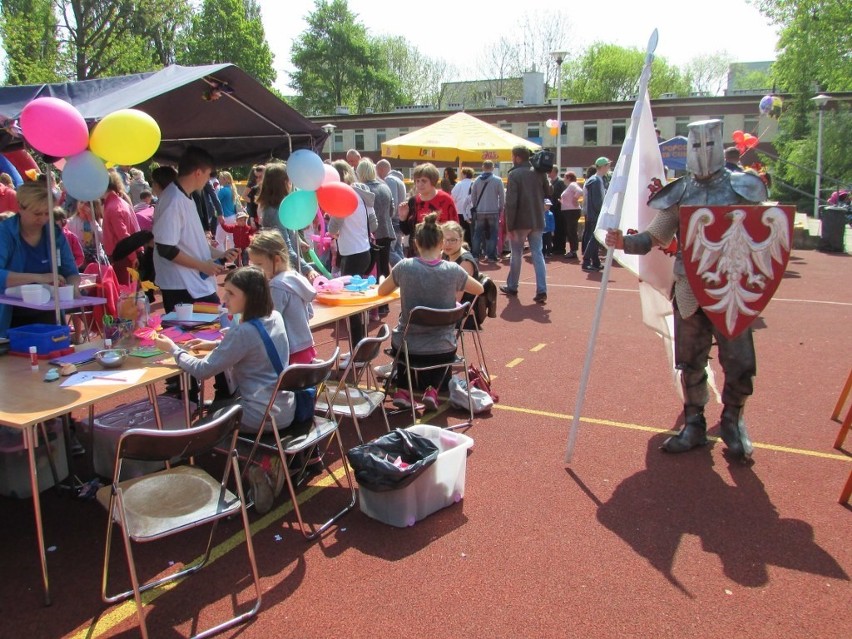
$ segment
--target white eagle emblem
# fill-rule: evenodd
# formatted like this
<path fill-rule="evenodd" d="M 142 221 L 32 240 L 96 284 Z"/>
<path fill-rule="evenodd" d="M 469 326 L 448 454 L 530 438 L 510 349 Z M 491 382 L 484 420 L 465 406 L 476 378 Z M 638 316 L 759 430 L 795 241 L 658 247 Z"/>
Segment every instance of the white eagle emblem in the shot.
<path fill-rule="evenodd" d="M 685 247 L 693 246 L 691 262 L 698 262 L 697 273 L 708 286 L 705 292 L 718 302 L 704 309 L 716 313 L 724 313 L 726 326 L 729 332 L 733 331 L 740 313 L 754 317 L 758 312 L 747 305 L 761 299 L 761 291 L 765 288 L 767 279 L 773 279 L 773 260 L 783 265 L 790 250 L 790 236 L 788 226 L 788 217 L 781 208 L 771 207 L 762 212 L 761 221 L 769 230 L 769 236 L 761 242 L 754 242 L 744 225 L 746 212 L 738 208 L 728 214 L 731 224 L 718 241 L 709 241 L 704 230 L 716 221 L 713 212 L 706 208 L 697 209 L 689 219 L 685 241 Z M 708 287 L 722 284 L 717 289 Z"/>

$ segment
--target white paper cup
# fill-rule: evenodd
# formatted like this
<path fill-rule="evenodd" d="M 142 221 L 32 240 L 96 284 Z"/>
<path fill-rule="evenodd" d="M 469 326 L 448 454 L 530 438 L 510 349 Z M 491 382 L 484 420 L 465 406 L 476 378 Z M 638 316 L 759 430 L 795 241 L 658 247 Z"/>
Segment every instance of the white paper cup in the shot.
<path fill-rule="evenodd" d="M 21 286 L 21 290 L 22 298 L 25 303 L 35 305 L 46 304 L 50 299 L 50 292 L 40 284 L 29 284 Z"/>
<path fill-rule="evenodd" d="M 74 297 L 74 285 L 69 285 L 67 286 L 62 286 L 58 287 L 58 296 L 60 301 L 73 301 Z"/>
<path fill-rule="evenodd" d="M 179 321 L 189 321 L 192 319 L 193 309 L 193 304 L 178 304 L 174 306 L 178 322 Z"/>

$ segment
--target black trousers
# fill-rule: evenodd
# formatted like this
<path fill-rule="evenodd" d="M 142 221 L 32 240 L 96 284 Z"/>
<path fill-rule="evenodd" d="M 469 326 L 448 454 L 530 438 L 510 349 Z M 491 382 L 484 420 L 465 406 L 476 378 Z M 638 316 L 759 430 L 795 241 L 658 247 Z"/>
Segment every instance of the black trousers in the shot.
<path fill-rule="evenodd" d="M 370 251 L 368 250 L 363 252 L 340 257 L 340 263 L 341 275 L 355 275 L 364 276 L 370 265 Z M 364 336 L 365 332 L 363 319 L 360 313 L 350 317 L 349 324 L 350 339 L 353 348 Z"/>
<path fill-rule="evenodd" d="M 578 224 L 581 213 L 580 209 L 573 209 L 562 212 L 566 218 L 566 242 L 572 252 L 577 252 L 580 246 L 578 234 Z"/>
<path fill-rule="evenodd" d="M 567 211 L 554 211 L 554 215 L 555 229 L 553 233 L 553 242 L 552 249 L 554 254 L 561 257 L 566 251 L 566 245 L 568 230 L 568 218 Z M 575 236 L 576 234 L 576 226 L 575 228 Z"/>
<path fill-rule="evenodd" d="M 685 406 L 703 407 L 709 399 L 706 368 L 713 339 L 717 341 L 719 358 L 725 377 L 722 398 L 724 406 L 742 407 L 753 391 L 753 378 L 756 373 L 756 360 L 751 327 L 733 339 L 728 339 L 715 327 L 701 309 L 688 318 L 683 318 L 675 303 L 674 322 L 675 353 L 676 367 L 682 371 Z"/>
<path fill-rule="evenodd" d="M 443 367 L 424 371 L 413 371 L 414 375 L 411 386 L 416 390 L 422 391 L 431 386 L 439 390 L 445 390 L 448 386 L 450 374 L 449 367 Z M 412 366 L 428 366 L 454 362 L 456 355 L 456 350 L 450 352 L 431 354 L 415 354 L 409 353 L 409 361 Z M 408 378 L 403 354 L 401 354 L 397 368 L 397 389 L 408 390 Z M 396 355 L 396 348 L 392 353 Z"/>

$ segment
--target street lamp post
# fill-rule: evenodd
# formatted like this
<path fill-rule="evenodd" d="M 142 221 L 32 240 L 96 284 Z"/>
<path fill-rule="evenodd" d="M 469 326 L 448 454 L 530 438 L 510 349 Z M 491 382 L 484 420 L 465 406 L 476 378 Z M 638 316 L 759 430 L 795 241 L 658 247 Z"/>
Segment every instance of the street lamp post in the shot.
<path fill-rule="evenodd" d="M 561 131 L 562 127 L 561 114 L 561 85 L 562 65 L 564 60 L 567 55 L 566 51 L 554 51 L 550 54 L 557 64 L 557 131 L 556 154 L 556 163 L 560 170 L 562 169 L 561 156 Z"/>
<path fill-rule="evenodd" d="M 821 183 L 822 159 L 823 117 L 825 106 L 831 97 L 821 94 L 810 99 L 818 106 L 818 133 L 817 142 L 816 173 L 813 216 L 815 220 L 819 218 L 819 210 Z"/>
<path fill-rule="evenodd" d="M 328 136 L 328 149 L 329 161 L 332 161 L 333 139 L 333 132 L 337 127 L 333 124 L 329 123 L 322 126 L 322 128 Z"/>

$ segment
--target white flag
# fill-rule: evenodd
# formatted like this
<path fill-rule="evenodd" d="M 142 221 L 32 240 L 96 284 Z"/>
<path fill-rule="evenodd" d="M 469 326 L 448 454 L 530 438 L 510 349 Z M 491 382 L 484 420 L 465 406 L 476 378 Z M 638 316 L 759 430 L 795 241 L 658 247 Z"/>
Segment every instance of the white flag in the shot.
<path fill-rule="evenodd" d="M 658 211 L 646 204 L 651 193 L 648 187 L 655 178 L 665 185 L 665 172 L 657 140 L 649 98 L 646 93 L 639 110 L 635 138 L 626 138 L 614 170 L 610 185 L 604 200 L 595 233 L 597 239 L 603 244 L 607 229 L 620 228 L 626 235 L 629 230 L 644 231 Z M 668 298 L 672 290 L 674 258 L 655 246 L 647 255 L 628 255 L 621 251 L 614 252 L 614 259 Z M 620 223 L 618 216 L 620 209 Z"/>

